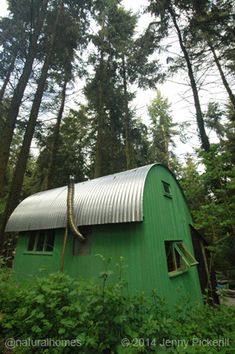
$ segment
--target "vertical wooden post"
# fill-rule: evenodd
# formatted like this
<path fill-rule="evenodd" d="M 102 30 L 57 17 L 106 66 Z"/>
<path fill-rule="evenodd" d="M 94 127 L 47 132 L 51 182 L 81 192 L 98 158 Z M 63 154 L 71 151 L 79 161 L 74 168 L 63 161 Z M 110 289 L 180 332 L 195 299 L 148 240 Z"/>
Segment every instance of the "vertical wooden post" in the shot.
<path fill-rule="evenodd" d="M 66 227 L 65 229 L 64 238 L 62 251 L 61 255 L 61 259 L 60 270 L 62 272 L 64 272 L 64 263 L 65 251 L 67 242 L 68 234 L 68 228 Z"/>

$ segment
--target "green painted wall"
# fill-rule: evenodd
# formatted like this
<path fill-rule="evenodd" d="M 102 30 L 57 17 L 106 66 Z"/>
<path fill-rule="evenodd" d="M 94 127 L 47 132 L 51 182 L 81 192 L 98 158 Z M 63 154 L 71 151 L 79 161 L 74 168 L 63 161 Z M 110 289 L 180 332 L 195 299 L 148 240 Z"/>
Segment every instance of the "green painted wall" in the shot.
<path fill-rule="evenodd" d="M 128 292 L 132 294 L 141 291 L 151 293 L 152 289 L 156 289 L 159 295 L 166 298 L 172 304 L 184 296 L 188 296 L 193 300 L 202 300 L 198 276 L 196 267 L 192 267 L 186 272 L 171 279 L 168 274 L 164 240 L 182 240 L 193 255 L 193 250 L 189 227 L 192 222 L 190 214 L 181 191 L 175 179 L 167 169 L 160 165 L 156 165 L 150 171 L 146 180 L 144 194 L 144 222 L 107 225 L 97 225 L 92 227 L 91 242 L 91 254 L 86 256 L 73 256 L 73 236 L 69 235 L 65 257 L 65 271 L 72 276 L 78 278 L 93 278 L 99 281 L 99 273 L 104 269 L 101 259 L 96 254 L 101 254 L 106 257 L 112 257 L 112 262 L 109 268 L 115 273 L 110 276 L 110 281 L 116 281 L 118 274 L 116 264 L 120 256 L 124 257 L 127 266 L 124 270 L 123 277 L 128 283 Z M 52 255 L 26 253 L 28 238 L 27 233 L 21 233 L 18 241 L 14 265 L 15 277 L 20 280 L 28 276 L 50 272 L 58 271 L 60 266 L 60 258 L 63 241 L 64 230 L 60 229 L 56 233 L 54 250 Z M 170 184 L 172 198 L 165 197 L 163 189 L 162 180 Z"/>

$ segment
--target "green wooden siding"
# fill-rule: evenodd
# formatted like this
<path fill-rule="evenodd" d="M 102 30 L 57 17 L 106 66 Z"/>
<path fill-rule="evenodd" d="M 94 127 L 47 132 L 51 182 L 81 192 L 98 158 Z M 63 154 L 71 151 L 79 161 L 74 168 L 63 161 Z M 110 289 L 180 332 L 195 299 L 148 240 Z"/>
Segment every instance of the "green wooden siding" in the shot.
<path fill-rule="evenodd" d="M 151 273 L 151 279 L 148 277 L 148 289 L 150 289 L 152 284 L 156 284 L 155 286 L 160 296 L 166 296 L 172 303 L 183 296 L 187 295 L 192 299 L 201 299 L 201 294 L 199 281 L 196 267 L 192 267 L 186 272 L 173 278 L 169 277 L 168 272 L 164 241 L 169 240 L 182 240 L 191 253 L 193 254 L 193 248 L 191 239 L 189 225 L 193 222 L 183 195 L 174 177 L 162 166 L 157 166 L 157 168 L 152 168 L 148 175 L 145 187 L 144 200 L 144 231 L 146 236 L 145 251 L 144 255 L 149 264 L 152 268 Z M 170 186 L 172 198 L 165 196 L 162 181 L 167 182 Z"/>
<path fill-rule="evenodd" d="M 149 294 L 155 288 L 159 296 L 164 297 L 172 304 L 184 296 L 188 296 L 193 300 L 201 301 L 201 294 L 197 270 L 195 266 L 191 268 L 186 272 L 173 278 L 168 275 L 164 240 L 182 240 L 193 255 L 193 250 L 189 227 L 192 222 L 187 206 L 181 191 L 174 177 L 167 169 L 160 165 L 156 165 L 150 171 L 146 180 L 144 194 L 144 222 L 92 226 L 91 243 L 91 254 L 86 256 L 73 255 L 73 236 L 69 234 L 65 257 L 65 271 L 73 277 L 99 280 L 99 273 L 104 269 L 101 259 L 96 254 L 101 254 L 106 257 L 112 257 L 110 268 L 115 273 L 110 276 L 110 281 L 116 281 L 118 277 L 116 264 L 120 256 L 124 257 L 126 267 L 123 276 L 128 283 L 128 293 L 132 293 L 143 291 Z M 26 252 L 28 239 L 27 233 L 21 233 L 17 247 L 14 265 L 15 275 L 19 280 L 28 275 L 45 274 L 45 272 L 59 271 L 64 229 L 56 230 L 54 250 L 52 255 L 30 254 Z M 167 182 L 170 186 L 172 198 L 165 196 L 162 181 Z"/>

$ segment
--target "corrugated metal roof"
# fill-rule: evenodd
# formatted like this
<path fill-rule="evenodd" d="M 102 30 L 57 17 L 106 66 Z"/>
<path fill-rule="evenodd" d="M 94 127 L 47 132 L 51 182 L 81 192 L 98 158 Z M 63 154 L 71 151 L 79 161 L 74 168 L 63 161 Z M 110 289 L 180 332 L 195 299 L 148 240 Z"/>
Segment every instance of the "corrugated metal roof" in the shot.
<path fill-rule="evenodd" d="M 75 221 L 77 225 L 91 225 L 143 221 L 143 195 L 145 180 L 149 171 L 155 164 L 154 164 L 114 174 L 75 184 L 74 203 L 74 207 Z M 66 226 L 67 214 L 66 206 L 67 196 L 67 186 L 58 188 L 34 194 L 21 202 L 14 211 L 9 219 L 6 227 L 6 231 L 20 231 L 46 229 L 62 228 Z"/>

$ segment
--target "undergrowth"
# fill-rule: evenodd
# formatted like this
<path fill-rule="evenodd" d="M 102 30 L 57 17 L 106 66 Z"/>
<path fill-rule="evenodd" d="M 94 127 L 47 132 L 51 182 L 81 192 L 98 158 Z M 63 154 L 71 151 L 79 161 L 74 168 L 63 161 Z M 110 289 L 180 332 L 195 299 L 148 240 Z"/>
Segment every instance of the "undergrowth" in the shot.
<path fill-rule="evenodd" d="M 100 283 L 80 281 L 75 280 L 63 273 L 57 273 L 51 274 L 46 277 L 35 278 L 33 284 L 17 284 L 3 267 L 0 271 L 0 352 L 7 353 L 85 353 L 89 354 L 114 353 L 121 354 L 146 353 L 233 353 L 235 340 L 235 308 L 222 306 L 214 307 L 207 305 L 188 305 L 185 299 L 178 304 L 173 309 L 153 292 L 151 296 L 140 294 L 136 296 L 127 296 L 124 291 L 125 284 L 121 278 L 121 270 L 119 280 L 116 284 L 111 285 L 107 282 L 110 273 L 106 268 L 100 275 L 101 279 Z M 16 342 L 14 348 L 7 348 L 6 338 L 13 338 Z M 53 345 L 48 343 L 48 339 L 55 341 Z M 64 339 L 64 343 L 56 342 Z"/>

